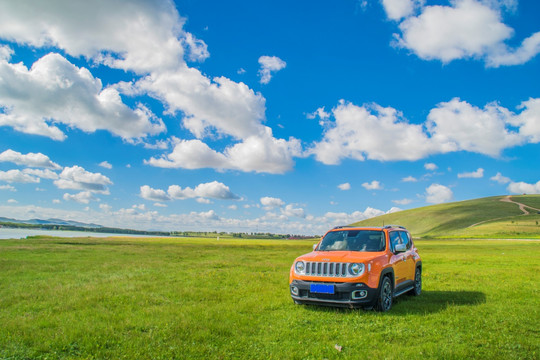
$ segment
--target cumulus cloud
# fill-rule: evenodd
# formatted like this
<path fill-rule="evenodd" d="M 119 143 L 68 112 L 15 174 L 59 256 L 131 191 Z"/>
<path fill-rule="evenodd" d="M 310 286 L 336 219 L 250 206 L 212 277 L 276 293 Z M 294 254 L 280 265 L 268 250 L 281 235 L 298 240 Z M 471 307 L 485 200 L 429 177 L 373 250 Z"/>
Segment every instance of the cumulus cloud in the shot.
<path fill-rule="evenodd" d="M 90 203 L 90 201 L 94 201 L 97 200 L 90 191 L 83 191 L 81 192 L 73 195 L 68 193 L 63 194 L 63 199 L 67 201 L 74 201 L 79 203 L 86 204 Z"/>
<path fill-rule="evenodd" d="M 382 185 L 379 181 L 375 180 L 372 181 L 368 183 L 368 182 L 363 183 L 362 186 L 363 187 L 368 190 L 378 190 L 382 189 Z"/>
<path fill-rule="evenodd" d="M 232 192 L 225 184 L 215 181 L 212 182 L 199 184 L 194 188 L 189 187 L 183 188 L 178 185 L 171 185 L 166 192 L 160 189 L 154 189 L 147 185 L 140 186 L 140 196 L 146 200 L 159 201 L 167 201 L 177 199 L 191 199 L 195 198 L 198 202 L 207 204 L 211 201 L 208 199 L 229 200 L 237 200 L 241 198 Z"/>
<path fill-rule="evenodd" d="M 540 32 L 535 33 L 523 40 L 522 44 L 516 48 L 511 48 L 505 43 L 514 36 L 514 30 L 502 22 L 501 10 L 511 8 L 498 1 L 452 0 L 450 6 L 435 5 L 431 6 L 424 6 L 418 1 L 414 2 L 410 0 L 383 0 L 383 5 L 389 18 L 395 20 L 405 19 L 399 24 L 400 34 L 394 34 L 396 46 L 408 49 L 424 60 L 439 60 L 445 63 L 458 59 L 466 59 L 470 58 L 483 59 L 487 66 L 493 67 L 522 64 L 530 60 L 540 52 Z M 420 8 L 420 14 L 414 15 L 415 8 Z"/>
<path fill-rule="evenodd" d="M 41 153 L 31 153 L 23 154 L 13 150 L 9 149 L 1 153 L 0 154 L 0 162 L 11 162 L 20 165 L 31 167 L 39 167 L 57 170 L 61 169 L 61 166 L 51 161 L 48 156 Z"/>
<path fill-rule="evenodd" d="M 107 169 L 112 169 L 113 166 L 107 161 L 102 161 L 104 162 L 99 163 L 99 167 L 100 166 Z"/>
<path fill-rule="evenodd" d="M 537 182 L 533 184 L 531 184 L 523 182 L 511 182 L 508 186 L 508 190 L 510 193 L 517 194 L 540 194 L 540 181 Z"/>
<path fill-rule="evenodd" d="M 55 140 L 65 140 L 66 134 L 55 124 L 61 124 L 88 132 L 94 132 L 101 129 L 106 130 L 125 139 L 141 138 L 149 134 L 156 134 L 166 130 L 163 122 L 155 117 L 149 109 L 140 104 L 133 110 L 123 103 L 118 91 L 112 87 L 103 88 L 100 80 L 95 78 L 86 68 L 80 68 L 72 64 L 61 55 L 54 53 L 50 53 L 37 60 L 29 70 L 23 64 L 13 64 L 0 60 L 0 77 L 4 80 L 0 87 L 0 106 L 5 108 L 0 115 L 0 126 L 9 126 L 21 132 L 49 137 Z"/>
<path fill-rule="evenodd" d="M 437 184 L 431 184 L 426 190 L 426 202 L 434 204 L 438 204 L 442 203 L 447 202 L 453 199 L 453 193 L 451 189 L 443 185 Z"/>
<path fill-rule="evenodd" d="M 10 183 L 39 183 L 41 178 L 32 176 L 23 172 L 24 171 L 13 169 L 15 170 L 0 171 L 0 181 L 4 181 Z"/>
<path fill-rule="evenodd" d="M 265 132 L 260 135 L 250 136 L 242 142 L 229 146 L 222 152 L 217 152 L 200 140 L 182 140 L 176 143 L 172 153 L 156 158 L 152 157 L 144 162 L 149 165 L 167 168 L 184 168 L 189 169 L 212 168 L 223 170 L 236 170 L 248 172 L 263 172 L 281 174 L 291 169 L 294 165 L 293 156 L 301 155 L 301 145 L 299 140 L 292 138 L 288 140 L 273 138 L 271 128 L 267 128 Z"/>
<path fill-rule="evenodd" d="M 72 167 L 65 167 L 59 176 L 59 179 L 55 180 L 54 183 L 59 189 L 66 189 L 81 190 L 104 194 L 109 194 L 108 186 L 113 184 L 109 178 L 99 173 L 92 173 L 79 166 L 76 165 Z"/>
<path fill-rule="evenodd" d="M 482 178 L 484 174 L 484 169 L 482 168 L 478 168 L 476 171 L 472 172 L 459 173 L 457 176 L 459 177 L 457 178 Z"/>
<path fill-rule="evenodd" d="M 285 205 L 284 201 L 278 198 L 270 197 L 261 197 L 260 202 L 265 209 L 270 210 L 272 209 L 281 207 Z"/>
<path fill-rule="evenodd" d="M 261 77 L 260 82 L 262 84 L 268 84 L 275 72 L 279 71 L 286 67 L 286 62 L 275 56 L 261 56 L 258 61 L 261 67 L 259 71 L 259 76 Z"/>
<path fill-rule="evenodd" d="M 183 30 L 185 19 L 178 14 L 173 2 L 126 2 L 122 0 L 111 0 L 96 6 L 92 3 L 65 0 L 49 4 L 35 4 L 24 6 L 8 2 L 0 4 L 0 33 L 4 39 L 37 48 L 56 48 L 76 58 L 82 57 L 93 63 L 134 73 L 133 81 L 113 84 L 103 89 L 100 80 L 94 77 L 88 69 L 76 67 L 59 54 L 50 53 L 39 60 L 30 69 L 6 62 L 14 51 L 4 46 L 0 54 L 2 77 L 7 80 L 0 106 L 4 106 L 4 113 L 0 115 L 0 123 L 20 130 L 61 140 L 66 136 L 59 124 L 89 132 L 102 128 L 131 141 L 163 132 L 164 123 L 141 104 L 132 109 L 122 102 L 121 96 L 152 96 L 163 103 L 167 114 L 180 115 L 183 126 L 200 140 L 206 136 L 229 136 L 239 142 L 228 151 L 239 156 L 254 149 L 244 164 L 234 167 L 235 157 L 224 168 L 246 167 L 245 171 L 280 173 L 292 168 L 292 157 L 296 156 L 297 140 L 275 139 L 263 124 L 265 120 L 265 98 L 242 82 L 238 83 L 224 77 L 209 78 L 195 68 L 189 66 L 185 61 L 204 61 L 209 55 L 206 43 Z M 278 58 L 262 57 L 261 62 L 270 75 L 285 65 Z M 22 87 L 31 91 L 33 100 L 31 104 L 15 96 L 21 92 L 11 91 Z M 157 166 L 182 167 L 175 163 L 151 160 Z M 38 73 L 53 85 L 45 89 L 39 81 Z M 196 161 L 189 164 L 193 168 L 205 167 L 209 164 Z M 69 92 L 71 97 L 64 96 Z"/>
<path fill-rule="evenodd" d="M 388 18 L 392 20 L 400 20 L 413 14 L 416 8 L 425 2 L 421 0 L 382 0 L 382 4 L 384 8 Z"/>
<path fill-rule="evenodd" d="M 403 182 L 417 182 L 418 180 L 418 179 L 412 176 L 408 176 L 403 178 L 400 180 Z"/>
<path fill-rule="evenodd" d="M 171 198 L 164 190 L 158 189 L 154 189 L 147 185 L 144 185 L 140 187 L 140 196 L 145 199 L 147 200 L 156 201 L 167 201 L 171 200 Z"/>
<path fill-rule="evenodd" d="M 0 190 L 8 190 L 14 192 L 16 191 L 16 188 L 10 185 L 0 185 Z"/>
<path fill-rule="evenodd" d="M 398 205 L 407 205 L 413 202 L 413 200 L 406 198 L 398 200 L 392 200 L 392 202 Z"/>
<path fill-rule="evenodd" d="M 506 184 L 512 181 L 511 180 L 511 179 L 502 175 L 499 171 L 495 176 L 491 177 L 490 180 L 498 182 L 500 184 Z"/>
<path fill-rule="evenodd" d="M 428 170 L 433 171 L 439 168 L 438 167 L 436 164 L 432 163 L 425 163 L 424 166 L 425 169 Z"/>
<path fill-rule="evenodd" d="M 50 180 L 54 180 L 58 179 L 59 175 L 55 172 L 52 171 L 48 169 L 40 170 L 42 169 L 24 169 L 21 171 L 25 174 L 36 176 L 40 178 L 48 179 Z"/>
<path fill-rule="evenodd" d="M 335 121 L 326 121 L 322 140 L 314 143 L 306 153 L 315 155 L 317 160 L 326 164 L 339 164 L 344 157 L 361 161 L 368 159 L 383 161 L 405 160 L 414 161 L 436 154 L 463 151 L 473 152 L 495 157 L 499 156 L 504 149 L 528 143 L 540 143 L 540 99 L 530 99 L 521 103 L 518 109 L 522 111 L 517 114 L 495 103 L 489 103 L 482 109 L 454 97 L 451 101 L 440 103 L 429 112 L 426 122 L 421 125 L 408 123 L 399 111 L 390 107 L 384 108 L 376 104 L 358 106 L 341 100 L 332 112 Z M 393 139 L 390 143 L 387 138 Z"/>
<path fill-rule="evenodd" d="M 338 185 L 338 187 L 339 189 L 344 191 L 352 189 L 351 188 L 351 187 L 350 183 L 345 183 Z"/>
<path fill-rule="evenodd" d="M 198 184 L 194 189 L 187 187 L 183 189 L 177 185 L 170 185 L 167 192 L 171 198 L 175 199 L 198 198 L 209 198 L 223 200 L 237 200 L 241 198 L 237 195 L 232 193 L 228 186 L 220 182 L 214 181 L 213 182 Z"/>
<path fill-rule="evenodd" d="M 407 123 L 399 112 L 392 108 L 384 108 L 375 104 L 360 107 L 341 100 L 338 106 L 332 110 L 335 121 L 324 133 L 324 138 L 313 146 L 308 152 L 314 154 L 316 159 L 326 164 L 339 164 L 342 158 L 349 158 L 362 161 L 368 159 L 385 161 L 390 160 L 416 160 L 422 158 L 432 151 L 432 147 L 427 136 L 422 130 L 422 126 Z M 388 137 L 394 141 L 387 141 Z"/>

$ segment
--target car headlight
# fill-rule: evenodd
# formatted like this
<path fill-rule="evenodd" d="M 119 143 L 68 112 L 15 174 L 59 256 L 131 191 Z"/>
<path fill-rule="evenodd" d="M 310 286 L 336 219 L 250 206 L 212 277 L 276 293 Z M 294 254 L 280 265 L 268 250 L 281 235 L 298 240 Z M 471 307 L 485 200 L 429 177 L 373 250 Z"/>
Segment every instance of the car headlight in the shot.
<path fill-rule="evenodd" d="M 355 276 L 359 276 L 363 273 L 365 268 L 364 264 L 360 263 L 351 263 L 349 267 L 349 271 L 350 275 Z"/>
<path fill-rule="evenodd" d="M 295 264 L 295 272 L 299 274 L 303 274 L 305 270 L 305 263 L 302 261 L 297 261 Z"/>

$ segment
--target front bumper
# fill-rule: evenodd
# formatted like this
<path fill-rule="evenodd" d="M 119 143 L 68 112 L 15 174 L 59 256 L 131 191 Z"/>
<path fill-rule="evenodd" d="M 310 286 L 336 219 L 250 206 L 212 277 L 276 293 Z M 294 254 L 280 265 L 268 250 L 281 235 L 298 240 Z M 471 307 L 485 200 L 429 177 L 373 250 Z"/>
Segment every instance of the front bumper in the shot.
<path fill-rule="evenodd" d="M 303 304 L 314 304 L 326 306 L 347 307 L 351 308 L 360 307 L 368 307 L 373 305 L 378 293 L 377 289 L 373 289 L 363 283 L 347 283 L 325 282 L 318 282 L 297 280 L 293 280 L 290 286 L 290 290 L 291 296 L 295 302 Z M 334 294 L 316 293 L 310 291 L 311 284 L 323 284 L 334 285 Z"/>

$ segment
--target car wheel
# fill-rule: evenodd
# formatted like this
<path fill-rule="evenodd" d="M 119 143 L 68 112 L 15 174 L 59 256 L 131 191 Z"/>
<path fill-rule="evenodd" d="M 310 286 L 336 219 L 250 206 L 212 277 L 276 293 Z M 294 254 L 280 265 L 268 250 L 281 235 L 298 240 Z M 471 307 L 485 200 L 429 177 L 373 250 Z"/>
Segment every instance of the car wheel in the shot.
<path fill-rule="evenodd" d="M 379 296 L 377 300 L 377 310 L 383 312 L 390 310 L 392 306 L 393 296 L 391 281 L 389 277 L 385 276 L 382 281 L 379 292 Z"/>
<path fill-rule="evenodd" d="M 414 287 L 413 291 L 412 292 L 413 295 L 416 296 L 420 295 L 422 290 L 422 281 L 421 268 L 419 267 L 417 267 L 415 272 Z"/>
<path fill-rule="evenodd" d="M 299 305 L 303 305 L 303 303 L 297 300 L 293 300 L 294 302 L 294 304 Z"/>

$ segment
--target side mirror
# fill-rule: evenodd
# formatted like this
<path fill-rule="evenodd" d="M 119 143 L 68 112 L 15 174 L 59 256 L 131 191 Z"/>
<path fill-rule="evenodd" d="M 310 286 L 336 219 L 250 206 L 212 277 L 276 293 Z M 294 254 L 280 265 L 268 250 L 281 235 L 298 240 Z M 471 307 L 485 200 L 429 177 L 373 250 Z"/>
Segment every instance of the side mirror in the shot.
<path fill-rule="evenodd" d="M 398 244 L 396 245 L 395 246 L 395 252 L 397 253 L 404 252 L 408 249 L 406 249 L 406 245 L 404 244 Z"/>

